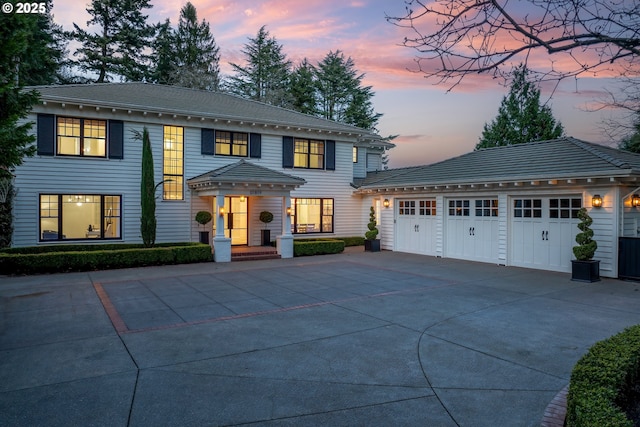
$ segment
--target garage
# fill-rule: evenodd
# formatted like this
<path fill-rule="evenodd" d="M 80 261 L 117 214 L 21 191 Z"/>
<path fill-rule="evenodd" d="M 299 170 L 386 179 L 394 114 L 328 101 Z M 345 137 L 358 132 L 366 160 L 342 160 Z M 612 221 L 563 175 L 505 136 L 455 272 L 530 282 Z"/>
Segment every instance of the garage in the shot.
<path fill-rule="evenodd" d="M 532 268 L 566 272 L 571 271 L 572 248 L 575 244 L 575 236 L 579 231 L 576 225 L 580 222 L 576 215 L 582 206 L 582 198 L 578 195 L 557 197 L 513 197 L 510 204 L 511 228 L 511 265 Z"/>
<path fill-rule="evenodd" d="M 437 222 L 436 217 L 437 208 L 435 199 L 400 199 L 397 204 L 396 237 L 396 251 L 436 256 L 436 251 Z"/>
<path fill-rule="evenodd" d="M 446 257 L 488 262 L 499 263 L 499 205 L 497 197 L 487 197 L 485 198 L 456 198 L 447 200 L 446 223 L 446 246 L 445 251 Z"/>

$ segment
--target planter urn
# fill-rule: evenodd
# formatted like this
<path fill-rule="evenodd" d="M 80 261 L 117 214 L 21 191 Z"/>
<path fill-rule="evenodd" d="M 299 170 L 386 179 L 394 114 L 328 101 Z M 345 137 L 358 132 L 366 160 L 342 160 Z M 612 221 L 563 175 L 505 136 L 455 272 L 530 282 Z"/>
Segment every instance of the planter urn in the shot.
<path fill-rule="evenodd" d="M 600 281 L 599 267 L 600 261 L 598 260 L 588 260 L 586 261 L 572 260 L 572 273 L 571 280 L 590 283 Z"/>
<path fill-rule="evenodd" d="M 365 249 L 366 252 L 380 252 L 380 239 L 374 239 L 372 240 L 366 240 L 364 241 Z"/>

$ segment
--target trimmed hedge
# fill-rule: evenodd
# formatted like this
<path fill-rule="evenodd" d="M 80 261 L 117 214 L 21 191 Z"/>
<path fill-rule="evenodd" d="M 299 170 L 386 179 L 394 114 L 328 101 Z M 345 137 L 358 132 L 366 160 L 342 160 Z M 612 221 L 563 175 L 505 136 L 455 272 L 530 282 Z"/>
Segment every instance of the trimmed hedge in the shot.
<path fill-rule="evenodd" d="M 597 343 L 580 359 L 573 369 L 567 399 L 567 408 L 566 427 L 633 427 L 634 423 L 628 418 L 623 409 L 630 405 L 629 399 L 639 379 L 640 367 L 640 324 L 626 329 L 620 333 Z"/>
<path fill-rule="evenodd" d="M 62 245 L 8 249 L 0 252 L 0 274 L 31 274 L 99 270 L 147 266 L 203 262 L 212 261 L 211 247 L 205 244 L 195 243 L 174 243 L 172 244 L 159 244 L 152 248 L 145 248 L 141 245 L 135 244 L 79 245 Z"/>
<path fill-rule="evenodd" d="M 336 239 L 341 240 L 345 242 L 345 246 L 363 246 L 365 238 L 360 236 L 356 236 L 354 237 L 350 237 L 338 238 Z"/>
<path fill-rule="evenodd" d="M 320 239 L 316 240 L 310 239 L 305 239 L 303 240 L 294 240 L 294 248 L 293 246 L 294 257 L 327 254 L 334 254 L 344 252 L 345 242 L 337 239 Z"/>

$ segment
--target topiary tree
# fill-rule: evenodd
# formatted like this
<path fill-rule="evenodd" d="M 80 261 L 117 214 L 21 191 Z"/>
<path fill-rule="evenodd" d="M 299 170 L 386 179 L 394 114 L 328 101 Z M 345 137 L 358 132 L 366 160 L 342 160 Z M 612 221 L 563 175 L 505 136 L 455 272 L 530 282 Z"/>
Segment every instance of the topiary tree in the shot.
<path fill-rule="evenodd" d="M 586 208 L 581 208 L 578 212 L 577 216 L 582 221 L 577 225 L 581 232 L 577 234 L 575 239 L 578 245 L 573 247 L 574 254 L 577 260 L 582 261 L 589 261 L 594 257 L 597 247 L 597 242 L 592 239 L 594 232 L 589 228 L 593 221 L 591 217 L 588 214 Z"/>
<path fill-rule="evenodd" d="M 267 211 L 262 211 L 261 213 L 260 211 L 259 219 L 261 222 L 265 224 L 265 230 L 266 228 L 268 223 L 272 222 L 274 218 L 273 214 L 271 212 Z"/>
<path fill-rule="evenodd" d="M 204 226 L 212 220 L 212 215 L 210 212 L 206 211 L 200 211 L 196 213 L 195 218 L 196 222 L 200 223 L 199 224 Z"/>
<path fill-rule="evenodd" d="M 368 240 L 375 240 L 379 232 L 377 228 L 376 229 L 377 222 L 376 224 L 375 210 L 373 206 L 371 206 L 370 209 L 369 219 L 369 223 L 367 224 L 368 230 L 365 234 L 365 238 Z"/>

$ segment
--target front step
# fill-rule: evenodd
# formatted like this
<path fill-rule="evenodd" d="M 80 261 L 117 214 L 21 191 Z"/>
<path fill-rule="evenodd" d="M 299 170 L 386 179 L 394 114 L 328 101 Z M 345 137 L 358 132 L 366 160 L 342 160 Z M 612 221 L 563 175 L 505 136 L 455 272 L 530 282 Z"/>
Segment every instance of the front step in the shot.
<path fill-rule="evenodd" d="M 277 259 L 281 259 L 281 256 L 273 249 L 262 249 L 256 248 L 256 250 L 249 251 L 233 252 L 232 250 L 231 261 L 239 261 L 262 260 Z"/>

